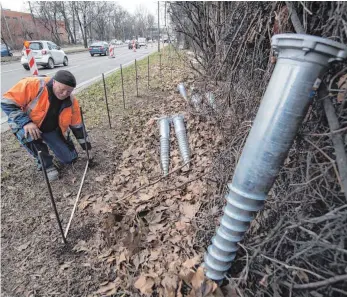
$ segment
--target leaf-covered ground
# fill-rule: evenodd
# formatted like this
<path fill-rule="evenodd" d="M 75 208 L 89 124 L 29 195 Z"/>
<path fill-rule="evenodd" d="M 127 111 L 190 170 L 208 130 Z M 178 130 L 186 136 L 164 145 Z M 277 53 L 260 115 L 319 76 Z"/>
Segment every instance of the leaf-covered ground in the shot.
<path fill-rule="evenodd" d="M 217 285 L 204 279 L 202 268 L 196 269 L 201 262 L 206 244 L 199 239 L 198 232 L 197 214 L 206 203 L 209 196 L 215 191 L 214 184 L 208 182 L 208 175 L 221 140 L 213 123 L 188 113 L 185 102 L 176 91 L 177 83 L 194 80 L 175 54 L 166 50 L 161 58 L 162 64 L 160 68 L 158 54 L 151 56 L 150 81 L 151 88 L 147 90 L 147 60 L 139 61 L 140 96 L 136 97 L 134 70 L 125 70 L 126 107 L 124 111 L 118 73 L 107 79 L 112 126 L 110 130 L 108 126 L 102 89 L 100 83 L 78 94 L 85 116 L 95 155 L 94 164 L 88 171 L 81 198 L 67 238 L 68 242 L 66 246 L 62 243 L 42 173 L 35 170 L 34 162 L 18 144 L 10 132 L 2 134 L 1 235 L 2 251 L 2 296 L 141 296 L 224 296 Z M 171 128 L 171 159 L 169 176 L 164 179 L 160 168 L 159 147 L 159 132 L 156 119 L 164 115 L 172 115 L 182 113 L 185 119 L 192 159 L 189 168 L 183 166 L 173 128 Z M 80 151 L 80 159 L 75 165 L 62 168 L 62 179 L 51 184 L 64 229 L 67 223 L 76 197 L 86 160 L 84 153 Z M 212 208 L 206 217 L 217 218 L 220 209 Z M 232 296 L 233 290 L 225 295 Z"/>

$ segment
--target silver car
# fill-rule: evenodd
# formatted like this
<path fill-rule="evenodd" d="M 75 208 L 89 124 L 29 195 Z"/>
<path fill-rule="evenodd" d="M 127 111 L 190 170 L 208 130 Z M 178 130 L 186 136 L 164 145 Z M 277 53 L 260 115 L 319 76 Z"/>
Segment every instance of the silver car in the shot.
<path fill-rule="evenodd" d="M 32 51 L 33 57 L 35 58 L 36 64 L 46 67 L 50 69 L 53 69 L 55 65 L 63 64 L 64 66 L 68 66 L 68 59 L 64 51 L 58 46 L 54 43 L 50 41 L 38 40 L 33 41 L 29 41 L 30 45 L 29 47 Z M 30 70 L 26 53 L 25 49 L 24 47 L 22 51 L 21 64 L 26 70 Z"/>

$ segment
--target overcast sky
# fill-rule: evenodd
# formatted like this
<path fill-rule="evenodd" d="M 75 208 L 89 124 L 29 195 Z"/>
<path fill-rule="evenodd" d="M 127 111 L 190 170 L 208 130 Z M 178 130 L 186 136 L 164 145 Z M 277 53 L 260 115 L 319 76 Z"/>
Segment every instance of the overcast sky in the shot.
<path fill-rule="evenodd" d="M 157 16 L 157 8 L 158 2 L 156 1 L 149 1 L 129 0 L 122 0 L 118 1 L 114 1 L 120 4 L 123 8 L 127 10 L 131 13 L 134 13 L 136 7 L 140 5 L 147 8 L 148 11 L 156 16 Z M 14 11 L 18 11 L 27 12 L 27 5 L 24 4 L 24 1 L 4 0 L 0 1 L 4 9 L 5 8 L 10 9 Z M 161 4 L 165 3 L 161 0 Z"/>

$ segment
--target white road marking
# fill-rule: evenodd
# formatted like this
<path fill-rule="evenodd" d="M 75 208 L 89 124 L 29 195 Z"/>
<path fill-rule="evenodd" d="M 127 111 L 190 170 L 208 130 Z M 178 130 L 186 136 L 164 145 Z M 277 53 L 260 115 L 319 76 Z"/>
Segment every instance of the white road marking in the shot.
<path fill-rule="evenodd" d="M 92 78 L 77 85 L 74 91 L 72 92 L 75 94 L 79 92 L 80 91 L 79 89 L 87 86 L 93 82 L 99 80 L 101 80 L 102 76 L 100 75 L 99 75 Z M 104 72 L 104 75 L 105 77 L 110 74 L 120 69 L 120 67 L 116 67 L 116 68 L 110 70 L 106 72 Z M 127 63 L 123 64 L 122 63 L 122 67 L 127 66 L 134 63 L 134 60 Z M 148 54 L 147 52 L 146 54 L 141 56 L 137 58 L 137 61 L 149 55 Z"/>
<path fill-rule="evenodd" d="M 64 66 L 63 70 L 71 69 L 77 67 L 81 65 L 74 65 L 76 66 L 67 67 L 65 68 Z M 53 71 L 45 73 L 45 75 L 55 73 L 60 70 L 62 69 L 54 69 L 57 71 Z"/>
<path fill-rule="evenodd" d="M 16 68 L 18 69 L 14 69 L 5 71 L 1 71 L 1 73 L 6 73 L 15 71 L 23 69 L 24 68 Z"/>

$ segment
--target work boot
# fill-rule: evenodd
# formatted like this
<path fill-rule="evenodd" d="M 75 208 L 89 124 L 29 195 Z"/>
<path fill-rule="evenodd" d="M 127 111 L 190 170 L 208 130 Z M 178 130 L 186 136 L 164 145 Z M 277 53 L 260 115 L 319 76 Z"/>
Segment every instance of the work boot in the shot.
<path fill-rule="evenodd" d="M 56 170 L 55 166 L 52 166 L 46 169 L 47 176 L 49 181 L 54 181 L 59 179 L 59 173 L 57 169 Z"/>
<path fill-rule="evenodd" d="M 54 158 L 52 161 L 54 166 L 59 170 L 62 170 L 64 168 L 64 164 L 60 161 Z"/>

